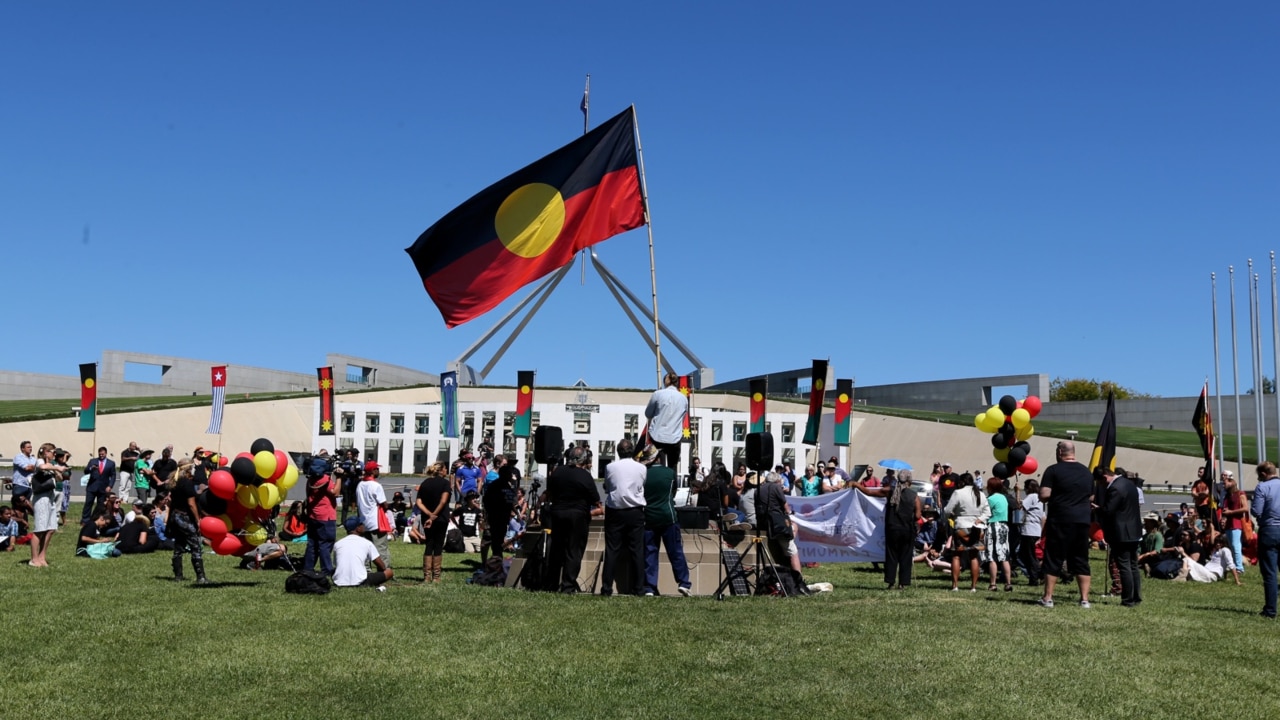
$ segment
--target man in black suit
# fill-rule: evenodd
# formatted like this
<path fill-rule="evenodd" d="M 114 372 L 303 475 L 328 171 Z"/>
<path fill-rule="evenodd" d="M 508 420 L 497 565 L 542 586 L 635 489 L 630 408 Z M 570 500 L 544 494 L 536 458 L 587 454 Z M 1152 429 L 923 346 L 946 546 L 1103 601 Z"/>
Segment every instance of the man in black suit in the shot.
<path fill-rule="evenodd" d="M 1104 535 L 1112 556 L 1119 568 L 1122 606 L 1133 607 L 1141 603 L 1141 573 L 1137 561 L 1138 552 L 1143 532 L 1137 488 L 1128 478 L 1100 465 L 1094 472 L 1095 480 L 1106 483 L 1100 513 Z"/>
<path fill-rule="evenodd" d="M 85 468 L 85 474 L 87 478 L 86 495 L 82 513 L 81 525 L 87 523 L 92 516 L 95 509 L 105 507 L 105 502 L 108 491 L 112 488 L 117 475 L 117 468 L 115 462 L 108 457 L 106 447 L 99 447 L 97 458 L 90 461 Z"/>

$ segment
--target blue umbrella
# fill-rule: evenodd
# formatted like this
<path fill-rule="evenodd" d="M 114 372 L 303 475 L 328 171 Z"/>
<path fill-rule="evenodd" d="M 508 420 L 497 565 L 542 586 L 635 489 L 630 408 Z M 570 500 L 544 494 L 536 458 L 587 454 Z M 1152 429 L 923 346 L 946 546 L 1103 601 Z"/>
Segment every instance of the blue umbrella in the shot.
<path fill-rule="evenodd" d="M 912 468 L 909 464 L 901 460 L 891 458 L 879 460 L 880 467 L 887 469 L 891 469 L 896 471 L 901 470 L 911 470 Z"/>

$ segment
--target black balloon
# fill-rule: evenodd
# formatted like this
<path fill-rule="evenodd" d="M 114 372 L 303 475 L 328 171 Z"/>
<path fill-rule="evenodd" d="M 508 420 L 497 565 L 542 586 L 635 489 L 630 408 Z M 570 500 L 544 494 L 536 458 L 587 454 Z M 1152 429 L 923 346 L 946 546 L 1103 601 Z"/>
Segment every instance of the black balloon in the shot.
<path fill-rule="evenodd" d="M 999 407 L 1006 416 L 1010 416 L 1017 409 L 1017 399 L 1010 395 L 1004 395 L 999 401 Z"/>
<path fill-rule="evenodd" d="M 229 469 L 236 482 L 243 485 L 260 485 L 262 481 L 257 474 L 255 465 L 252 459 L 245 457 L 240 457 L 233 460 Z"/>
<path fill-rule="evenodd" d="M 273 443 L 269 440 L 265 438 L 259 438 L 252 443 L 250 450 L 251 455 L 256 455 L 260 452 L 264 451 L 274 453 L 275 449 Z"/>
<path fill-rule="evenodd" d="M 1007 438 L 1002 431 L 998 431 L 992 435 L 991 441 L 994 448 L 999 449 L 1007 447 L 1008 443 Z"/>
<path fill-rule="evenodd" d="M 218 497 L 207 489 L 200 493 L 198 500 L 198 504 L 205 514 L 212 515 L 223 515 L 227 510 L 227 501 Z"/>
<path fill-rule="evenodd" d="M 1031 451 L 1031 447 L 1029 443 L 1025 441 L 1021 441 L 1016 443 L 1013 447 L 1016 448 L 1021 449 L 1025 455 L 1030 455 Z"/>
<path fill-rule="evenodd" d="M 1010 475 L 1009 466 L 1003 462 L 997 462 L 992 469 L 992 475 L 1001 479 L 1007 479 Z"/>
<path fill-rule="evenodd" d="M 1007 464 L 1011 467 L 1018 468 L 1022 466 L 1027 457 L 1027 452 L 1016 446 L 1009 451 Z"/>

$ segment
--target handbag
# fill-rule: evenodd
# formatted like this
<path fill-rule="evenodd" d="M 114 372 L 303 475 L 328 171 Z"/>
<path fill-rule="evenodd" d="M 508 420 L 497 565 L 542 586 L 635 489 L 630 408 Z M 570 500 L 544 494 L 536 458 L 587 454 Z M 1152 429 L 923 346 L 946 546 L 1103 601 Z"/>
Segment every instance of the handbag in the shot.
<path fill-rule="evenodd" d="M 115 542 L 109 542 L 105 543 L 96 543 L 87 545 L 84 550 L 88 557 L 95 559 L 105 559 L 113 556 L 117 543 Z"/>
<path fill-rule="evenodd" d="M 380 534 L 386 534 L 391 533 L 393 529 L 387 518 L 387 514 L 377 507 L 378 513 L 377 526 L 377 532 Z"/>
<path fill-rule="evenodd" d="M 38 471 L 32 478 L 31 488 L 33 494 L 42 494 L 54 491 L 56 488 L 55 474 L 47 471 Z"/>

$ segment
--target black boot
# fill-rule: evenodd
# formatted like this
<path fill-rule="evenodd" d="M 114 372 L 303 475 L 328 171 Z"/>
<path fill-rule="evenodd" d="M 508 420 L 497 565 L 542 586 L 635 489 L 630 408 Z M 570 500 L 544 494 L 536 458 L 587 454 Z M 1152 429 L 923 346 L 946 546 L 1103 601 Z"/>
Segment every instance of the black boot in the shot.
<path fill-rule="evenodd" d="M 182 582 L 184 579 L 182 559 L 181 556 L 174 556 L 172 559 L 172 565 L 175 582 Z"/>
<path fill-rule="evenodd" d="M 808 596 L 813 594 L 808 588 L 807 584 L 803 577 L 801 572 L 792 570 L 792 572 L 797 591 L 800 596 Z"/>
<path fill-rule="evenodd" d="M 205 574 L 203 558 L 199 557 L 192 555 L 192 566 L 197 575 L 196 582 L 198 584 L 207 584 L 210 582 L 207 578 Z"/>

